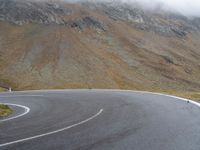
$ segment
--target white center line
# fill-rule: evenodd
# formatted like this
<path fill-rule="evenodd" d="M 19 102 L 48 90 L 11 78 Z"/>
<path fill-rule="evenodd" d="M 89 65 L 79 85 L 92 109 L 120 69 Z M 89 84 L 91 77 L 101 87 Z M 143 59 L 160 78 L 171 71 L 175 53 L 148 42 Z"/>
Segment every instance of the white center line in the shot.
<path fill-rule="evenodd" d="M 65 131 L 63 130 L 67 130 L 80 125 L 85 123 L 95 118 L 100 115 L 103 111 L 103 109 L 100 109 L 100 111 L 94 115 L 90 117 L 87 119 L 75 124 L 68 126 L 64 128 L 60 129 L 50 132 L 34 136 L 18 140 L 2 144 L 0 144 L 0 147 L 2 147 L 14 144 L 23 142 L 34 139 L 50 135 L 60 132 Z"/>

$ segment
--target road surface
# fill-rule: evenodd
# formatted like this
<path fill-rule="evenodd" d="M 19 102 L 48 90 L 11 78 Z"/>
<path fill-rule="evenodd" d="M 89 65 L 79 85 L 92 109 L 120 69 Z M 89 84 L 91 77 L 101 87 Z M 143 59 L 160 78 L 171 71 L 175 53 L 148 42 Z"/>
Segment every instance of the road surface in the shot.
<path fill-rule="evenodd" d="M 70 90 L 68 91 L 52 91 L 22 92 L 6 93 L 0 94 L 0 103 L 6 103 L 17 104 L 17 106 L 12 105 L 14 112 L 9 118 L 0 118 L 0 150 L 200 150 L 200 107 L 191 103 L 167 96 L 148 93 L 125 91 L 87 90 Z"/>

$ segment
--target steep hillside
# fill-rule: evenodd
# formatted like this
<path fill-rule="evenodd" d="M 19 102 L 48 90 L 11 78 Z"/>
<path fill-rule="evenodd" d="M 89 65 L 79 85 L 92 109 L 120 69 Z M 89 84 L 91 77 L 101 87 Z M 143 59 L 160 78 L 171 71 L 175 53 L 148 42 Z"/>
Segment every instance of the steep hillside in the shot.
<path fill-rule="evenodd" d="M 103 3 L 82 3 L 76 4 L 60 2 L 38 2 L 14 0 L 0 0 L 0 70 L 0 86 L 11 86 L 17 89 L 33 89 L 56 88 L 114 88 L 148 90 L 163 90 L 196 91 L 200 90 L 200 19 L 196 18 L 187 18 L 183 16 L 166 12 L 156 12 L 144 10 L 137 5 L 129 6 L 125 4 Z"/>

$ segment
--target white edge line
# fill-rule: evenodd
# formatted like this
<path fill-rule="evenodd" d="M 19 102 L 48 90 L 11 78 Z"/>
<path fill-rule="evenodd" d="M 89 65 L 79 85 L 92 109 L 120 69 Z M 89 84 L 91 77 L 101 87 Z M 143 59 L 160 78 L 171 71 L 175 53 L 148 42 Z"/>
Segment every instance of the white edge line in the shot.
<path fill-rule="evenodd" d="M 200 103 L 196 102 L 192 100 L 176 96 L 167 94 L 153 92 L 145 91 L 129 90 L 113 89 L 51 89 L 45 90 L 47 89 L 42 89 L 40 90 L 34 90 L 18 91 L 15 92 L 15 91 L 12 93 L 22 93 L 37 92 L 63 92 L 78 91 L 91 91 L 89 90 L 94 91 L 111 91 L 115 92 L 113 91 L 120 92 L 130 92 L 141 93 L 145 93 L 149 94 L 148 93 L 156 95 L 161 95 L 174 98 L 185 101 L 188 101 L 193 104 L 199 107 L 200 107 Z M 7 92 L 4 92 L 1 94 L 5 93 Z"/>
<path fill-rule="evenodd" d="M 100 115 L 103 111 L 103 109 L 100 109 L 100 111 L 94 115 L 90 117 L 87 119 L 75 124 L 68 126 L 64 128 L 60 129 L 50 132 L 34 136 L 18 140 L 2 144 L 0 144 L 0 147 L 2 147 L 14 144 L 23 142 L 34 139 L 50 135 L 60 132 L 65 131 L 63 130 L 67 130 L 74 127 L 78 126 L 87 122 L 95 118 Z"/>
<path fill-rule="evenodd" d="M 140 93 L 144 93 L 148 94 L 149 92 L 149 94 L 158 95 L 165 96 L 173 98 L 187 102 L 189 102 L 199 107 L 200 107 L 200 103 L 196 102 L 192 100 L 180 97 L 172 95 L 160 93 L 157 93 L 145 91 L 137 91 L 129 90 L 125 90 L 124 91 L 131 92 Z M 123 91 L 123 90 L 112 90 L 113 91 Z"/>
<path fill-rule="evenodd" d="M 29 107 L 17 104 L 7 103 L 1 103 L 0 101 L 0 105 L 1 104 L 7 105 L 20 107 L 24 109 L 25 111 L 21 114 L 19 114 L 19 115 L 4 119 L 0 120 L 0 123 L 3 122 L 15 119 L 23 116 L 30 112 L 30 108 Z"/>
<path fill-rule="evenodd" d="M 153 93 L 149 92 L 152 94 L 158 95 L 165 96 L 177 99 L 187 102 L 189 102 L 199 107 L 200 107 L 200 103 L 194 101 L 189 99 L 183 98 L 176 96 L 165 94 L 157 93 Z"/>
<path fill-rule="evenodd" d="M 184 101 L 188 101 L 193 104 L 199 107 L 200 107 L 200 103 L 196 102 L 192 100 L 176 96 L 167 94 L 153 92 L 145 91 L 129 90 L 113 89 L 53 89 L 47 90 L 43 89 L 41 90 L 34 90 L 20 91 L 14 92 L 17 93 L 21 93 L 36 92 L 63 92 L 78 91 L 106 91 L 121 92 L 127 92 L 142 93 L 158 95 L 162 95 L 165 96 L 170 97 Z"/>
<path fill-rule="evenodd" d="M 113 92 L 111 91 L 116 92 L 127 92 L 138 93 L 142 93 L 146 94 L 144 93 L 149 94 L 158 95 L 165 96 L 173 98 L 187 102 L 189 102 L 199 107 L 200 107 L 200 103 L 196 102 L 192 100 L 176 96 L 167 94 L 152 92 L 146 91 L 142 91 L 130 90 L 126 90 L 112 89 L 91 89 L 94 91 L 109 91 Z"/>
<path fill-rule="evenodd" d="M 9 98 L 22 97 L 43 97 L 45 95 L 6 95 L 4 96 L 0 96 L 0 98 Z"/>
<path fill-rule="evenodd" d="M 23 113 L 19 115 L 4 119 L 0 120 L 0 123 L 3 122 L 15 119 L 23 116 L 30 112 L 30 108 L 26 106 L 17 104 L 8 103 L 4 103 L 0 102 L 0 104 L 2 104 L 14 106 L 20 107 L 24 109 L 25 110 L 24 113 Z M 7 95 L 5 96 L 0 96 L 0 98 L 8 98 L 23 97 L 43 97 L 43 95 Z"/>

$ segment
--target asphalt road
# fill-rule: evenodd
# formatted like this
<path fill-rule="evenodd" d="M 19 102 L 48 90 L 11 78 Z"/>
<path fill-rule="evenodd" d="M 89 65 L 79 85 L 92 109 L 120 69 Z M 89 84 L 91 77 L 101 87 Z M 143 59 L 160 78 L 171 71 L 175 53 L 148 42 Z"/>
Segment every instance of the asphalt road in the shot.
<path fill-rule="evenodd" d="M 27 106 L 31 111 L 20 117 L 2 122 L 0 121 L 0 150 L 200 150 L 200 107 L 175 98 L 148 93 L 144 93 L 116 91 L 84 90 L 69 91 L 21 92 L 0 94 L 0 103 L 12 103 Z M 25 112 L 23 108 L 15 106 L 11 106 L 14 110 L 13 116 Z"/>

